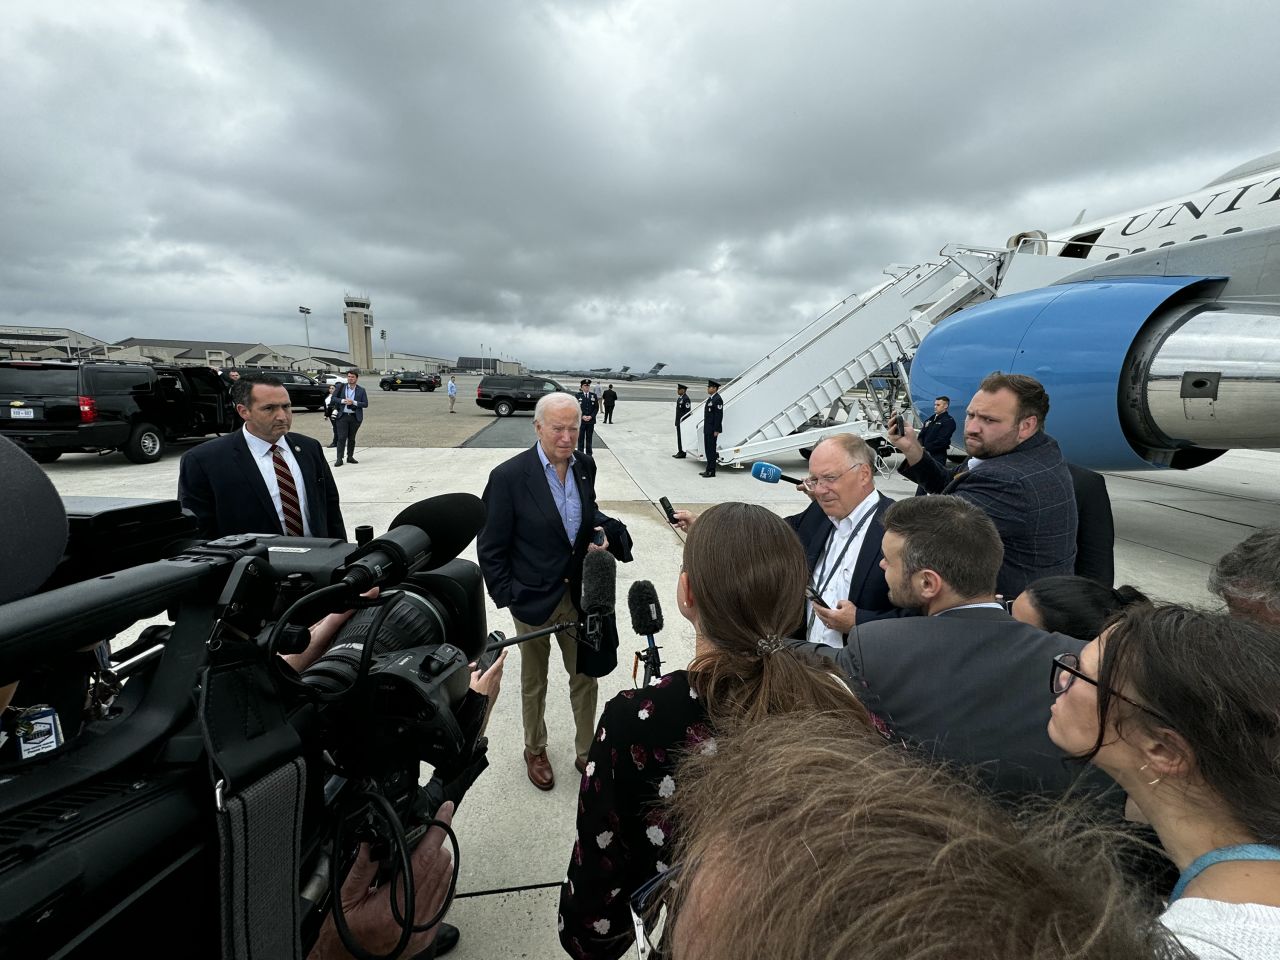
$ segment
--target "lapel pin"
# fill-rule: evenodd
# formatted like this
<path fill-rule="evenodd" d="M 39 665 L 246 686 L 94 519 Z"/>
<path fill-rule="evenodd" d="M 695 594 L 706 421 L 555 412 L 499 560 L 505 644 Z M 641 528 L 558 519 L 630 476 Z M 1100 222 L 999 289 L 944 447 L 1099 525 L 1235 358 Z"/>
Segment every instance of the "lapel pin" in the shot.
<path fill-rule="evenodd" d="M 299 446 L 294 446 L 294 449 L 293 447 L 295 453 L 300 453 L 301 451 L 301 447 Z"/>

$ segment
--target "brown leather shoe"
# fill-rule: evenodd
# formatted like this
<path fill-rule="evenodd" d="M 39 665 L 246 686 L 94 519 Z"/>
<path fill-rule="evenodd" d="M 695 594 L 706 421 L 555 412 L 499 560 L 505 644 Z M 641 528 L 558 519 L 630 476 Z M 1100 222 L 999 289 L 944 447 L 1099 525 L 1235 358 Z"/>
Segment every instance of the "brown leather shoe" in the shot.
<path fill-rule="evenodd" d="M 538 790 L 549 791 L 555 786 L 554 774 L 550 763 L 545 751 L 537 754 L 531 754 L 526 748 L 524 755 L 529 780 Z"/>
<path fill-rule="evenodd" d="M 587 762 L 580 758 L 575 758 L 575 767 L 580 774 L 585 774 L 586 772 Z"/>

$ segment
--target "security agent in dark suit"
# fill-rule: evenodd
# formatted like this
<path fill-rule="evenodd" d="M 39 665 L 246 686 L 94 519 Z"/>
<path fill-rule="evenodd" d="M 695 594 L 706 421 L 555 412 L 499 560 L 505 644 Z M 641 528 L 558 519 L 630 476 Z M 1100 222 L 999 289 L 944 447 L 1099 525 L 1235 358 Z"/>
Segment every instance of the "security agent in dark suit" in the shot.
<path fill-rule="evenodd" d="M 572 395 L 551 393 L 540 399 L 535 410 L 536 445 L 493 468 L 483 495 L 487 510 L 486 525 L 477 538 L 478 561 L 489 593 L 496 606 L 510 608 L 518 634 L 530 633 L 555 623 L 580 620 L 582 564 L 587 552 L 610 547 L 606 536 L 601 544 L 592 543 L 595 533 L 602 533 L 605 519 L 598 509 L 594 485 L 597 465 L 589 457 L 575 453 L 581 410 Z M 599 652 L 579 642 L 575 628 L 556 633 L 568 679 L 575 726 L 575 746 L 578 768 L 583 769 L 595 730 L 598 678 L 616 666 L 617 635 L 607 636 Z M 544 718 L 550 638 L 543 637 L 520 644 L 522 700 L 526 764 L 529 780 L 541 790 L 554 787 L 554 774 L 546 754 L 547 732 Z"/>
<path fill-rule="evenodd" d="M 588 456 L 592 454 L 594 428 L 599 406 L 599 399 L 591 389 L 592 381 L 588 378 L 583 378 L 580 382 L 580 390 L 574 396 L 580 406 L 580 429 L 577 444 L 577 452 Z"/>
<path fill-rule="evenodd" d="M 858 625 L 844 648 L 799 643 L 836 660 L 884 736 L 913 743 L 934 758 L 971 768 L 995 792 L 1009 801 L 1032 795 L 1060 796 L 1080 771 L 1050 740 L 1045 728 L 1054 699 L 1047 682 L 1054 655 L 1080 652 L 1085 642 L 1015 621 L 994 596 L 1003 550 L 998 530 L 982 510 L 955 496 L 929 496 L 896 502 L 884 515 L 883 561 L 891 599 L 898 605 L 918 607 L 925 616 Z"/>
<path fill-rule="evenodd" d="M 1070 474 L 1056 441 L 1042 431 L 1050 401 L 1039 381 L 1024 375 L 994 373 L 985 378 L 970 401 L 966 415 L 965 446 L 971 460 L 957 468 L 948 468 L 926 455 L 911 425 L 900 415 L 891 423 L 889 439 L 905 458 L 898 471 L 930 492 L 953 494 L 978 506 L 993 520 L 1003 540 L 1004 558 L 996 588 L 1005 599 L 1012 600 L 1031 582 L 1042 577 L 1074 573 L 1077 522 L 1076 505 Z"/>
<path fill-rule="evenodd" d="M 687 386 L 683 384 L 677 384 L 677 393 L 675 417 L 675 422 L 678 452 L 672 456 L 677 459 L 687 458 L 683 445 L 681 430 L 682 421 L 691 415 L 691 400 L 687 394 Z"/>
<path fill-rule="evenodd" d="M 243 429 L 204 443 L 188 451 L 181 460 L 177 495 L 182 506 L 196 515 L 202 536 L 212 539 L 232 534 L 267 533 L 346 539 L 338 492 L 320 443 L 310 437 L 289 432 L 293 418 L 288 394 L 280 379 L 261 374 L 241 377 L 232 388 L 232 399 L 244 423 Z"/>
<path fill-rule="evenodd" d="M 944 396 L 940 396 L 934 400 L 934 414 L 924 422 L 919 432 L 918 441 L 927 453 L 940 463 L 945 463 L 956 425 L 954 420 L 948 411 L 951 398 Z"/>
<path fill-rule="evenodd" d="M 819 440 L 809 456 L 809 477 L 799 486 L 813 501 L 804 512 L 786 518 L 803 543 L 814 589 L 827 606 L 806 602 L 805 631 L 809 641 L 842 647 L 853 626 L 888 617 L 896 618 L 909 613 L 892 604 L 881 563 L 882 517 L 894 501 L 876 491 L 874 483 L 874 453 L 856 434 L 836 434 Z"/>
<path fill-rule="evenodd" d="M 707 467 L 699 476 L 708 477 L 715 477 L 718 457 L 717 440 L 723 428 L 723 400 L 718 393 L 720 383 L 710 379 L 707 384 L 708 399 L 705 404 L 703 428 L 704 438 L 704 449 Z"/>
<path fill-rule="evenodd" d="M 333 466 L 342 466 L 345 448 L 347 461 L 353 464 L 359 463 L 354 457 L 356 434 L 362 424 L 365 410 L 369 404 L 368 395 L 364 388 L 358 385 L 358 373 L 354 370 L 347 373 L 347 385 L 335 392 L 337 409 L 335 427 L 336 457 Z"/>

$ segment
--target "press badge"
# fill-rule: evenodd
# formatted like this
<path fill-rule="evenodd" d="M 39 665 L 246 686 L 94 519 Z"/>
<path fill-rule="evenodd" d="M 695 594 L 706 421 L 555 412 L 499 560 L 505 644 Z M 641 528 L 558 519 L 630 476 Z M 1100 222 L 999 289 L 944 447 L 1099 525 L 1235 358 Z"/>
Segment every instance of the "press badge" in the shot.
<path fill-rule="evenodd" d="M 63 737 L 57 713 L 53 706 L 41 705 L 22 710 L 15 726 L 14 735 L 18 742 L 21 759 L 25 760 L 56 749 L 63 744 Z"/>

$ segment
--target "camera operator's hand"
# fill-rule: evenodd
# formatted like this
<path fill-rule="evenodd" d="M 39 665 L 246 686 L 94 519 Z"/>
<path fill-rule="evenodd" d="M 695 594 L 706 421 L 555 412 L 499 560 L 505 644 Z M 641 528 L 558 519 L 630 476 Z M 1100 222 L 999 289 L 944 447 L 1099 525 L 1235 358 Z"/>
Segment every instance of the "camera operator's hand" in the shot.
<path fill-rule="evenodd" d="M 504 666 L 508 651 L 504 648 L 501 653 L 483 674 L 479 671 L 474 662 L 470 665 L 471 669 L 470 689 L 478 694 L 487 696 L 492 704 L 499 695 Z"/>
<path fill-rule="evenodd" d="M 687 533 L 696 520 L 696 515 L 690 511 L 685 509 L 678 509 L 673 512 L 674 520 L 674 525 L 683 531 Z"/>
<path fill-rule="evenodd" d="M 296 654 L 283 654 L 281 658 L 296 671 L 300 673 L 326 652 L 340 629 L 354 613 L 354 609 L 329 614 L 310 628 L 310 642 L 305 650 Z M 367 599 L 375 599 L 379 596 L 380 588 L 374 587 L 360 596 Z"/>
<path fill-rule="evenodd" d="M 368 844 L 361 844 L 357 857 L 342 887 L 340 895 L 345 918 L 352 935 L 365 952 L 385 955 L 395 947 L 402 931 L 392 912 L 390 900 L 393 886 L 401 897 L 400 905 L 403 910 L 403 884 L 387 883 L 371 889 L 378 865 L 370 858 Z M 414 924 L 423 924 L 438 912 L 448 893 L 452 870 L 452 857 L 449 849 L 443 845 L 446 835 L 439 826 L 433 826 L 418 845 L 411 859 L 415 885 Z M 316 944 L 308 955 L 308 960 L 347 959 L 353 957 L 342 944 L 331 914 L 323 924 Z M 413 957 L 425 950 L 434 940 L 439 924 L 423 932 L 412 935 L 401 957 Z M 446 801 L 438 811 L 435 819 L 451 825 L 455 804 Z"/>

